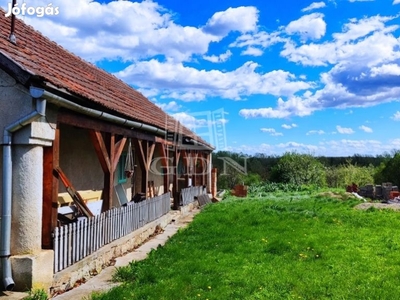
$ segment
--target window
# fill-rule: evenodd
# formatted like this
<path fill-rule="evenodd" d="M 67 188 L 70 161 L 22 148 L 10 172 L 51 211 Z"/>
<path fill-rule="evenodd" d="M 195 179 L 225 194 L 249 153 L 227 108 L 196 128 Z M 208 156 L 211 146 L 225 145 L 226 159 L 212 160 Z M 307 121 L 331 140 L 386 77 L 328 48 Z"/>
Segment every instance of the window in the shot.
<path fill-rule="evenodd" d="M 117 168 L 117 173 L 118 179 L 117 177 L 118 183 L 125 183 L 127 182 L 127 178 L 125 172 L 125 164 L 127 156 L 127 153 L 125 152 L 123 152 L 120 157 Z"/>

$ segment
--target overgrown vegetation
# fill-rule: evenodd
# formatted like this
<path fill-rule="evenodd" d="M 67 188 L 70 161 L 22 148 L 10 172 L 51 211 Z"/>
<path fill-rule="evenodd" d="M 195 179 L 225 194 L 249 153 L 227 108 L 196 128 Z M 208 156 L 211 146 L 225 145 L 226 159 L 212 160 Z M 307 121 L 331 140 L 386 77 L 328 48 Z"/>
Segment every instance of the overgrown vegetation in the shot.
<path fill-rule="evenodd" d="M 257 154 L 253 156 L 223 151 L 213 155 L 213 165 L 218 168 L 218 187 L 221 189 L 230 189 L 237 184 L 262 184 L 266 182 L 287 183 L 303 185 L 311 184 L 333 188 L 344 188 L 348 185 L 355 183 L 359 186 L 370 184 L 380 184 L 384 182 L 391 182 L 395 185 L 400 186 L 400 151 L 392 151 L 392 154 L 386 153 L 382 155 L 373 157 L 367 156 L 355 155 L 351 157 L 315 157 L 309 154 L 301 154 L 294 152 L 290 152 L 286 153 L 281 156 L 268 156 L 261 154 Z M 247 169 L 247 175 L 223 160 L 226 157 L 230 158 Z"/>
<path fill-rule="evenodd" d="M 23 299 L 25 300 L 45 300 L 49 299 L 49 297 L 44 289 L 33 289 L 29 291 L 28 296 Z"/>
<path fill-rule="evenodd" d="M 314 185 L 325 186 L 326 181 L 325 178 L 325 170 L 323 165 L 316 159 L 312 155 L 306 154 L 301 154 L 294 152 L 287 152 L 279 159 L 276 165 L 272 168 L 270 180 L 273 182 L 277 182 L 286 183 L 297 185 Z"/>
<path fill-rule="evenodd" d="M 399 230 L 400 224 L 399 212 L 371 209 L 362 211 L 352 208 L 359 202 L 343 192 L 338 194 L 304 191 L 288 195 L 284 193 L 269 193 L 262 197 L 250 197 L 246 199 L 228 198 L 220 203 L 207 206 L 188 227 L 171 238 L 165 246 L 151 252 L 148 259 L 138 262 L 132 262 L 129 266 L 117 269 L 115 279 L 122 282 L 121 286 L 115 288 L 108 293 L 92 296 L 94 300 L 107 299 L 248 299 L 397 299 L 400 292 L 398 281 L 400 266 L 397 259 L 400 248 Z"/>

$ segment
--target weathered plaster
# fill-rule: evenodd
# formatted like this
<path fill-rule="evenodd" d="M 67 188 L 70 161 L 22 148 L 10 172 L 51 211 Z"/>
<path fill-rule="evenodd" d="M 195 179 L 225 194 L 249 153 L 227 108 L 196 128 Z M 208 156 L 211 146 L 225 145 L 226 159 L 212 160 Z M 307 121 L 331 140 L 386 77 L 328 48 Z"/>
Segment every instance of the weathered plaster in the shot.
<path fill-rule="evenodd" d="M 37 253 L 41 250 L 42 211 L 43 172 L 43 149 L 41 146 L 21 145 L 17 145 L 13 147 L 13 176 L 12 210 L 11 255 L 17 255 Z"/>

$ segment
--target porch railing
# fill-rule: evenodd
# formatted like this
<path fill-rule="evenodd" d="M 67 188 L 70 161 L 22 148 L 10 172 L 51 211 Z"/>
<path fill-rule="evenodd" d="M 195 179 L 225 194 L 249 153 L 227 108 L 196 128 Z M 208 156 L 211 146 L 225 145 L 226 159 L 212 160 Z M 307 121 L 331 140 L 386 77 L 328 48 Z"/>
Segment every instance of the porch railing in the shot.
<path fill-rule="evenodd" d="M 65 225 L 60 227 L 56 227 L 53 235 L 54 249 L 54 273 L 58 272 L 70 266 L 106 245 L 115 240 L 121 238 L 168 213 L 170 210 L 170 194 L 168 193 L 137 203 L 131 203 L 127 206 L 113 209 L 91 218 L 83 218 L 77 222 Z"/>
<path fill-rule="evenodd" d="M 193 187 L 183 188 L 181 191 L 181 201 L 183 206 L 187 205 L 193 202 L 195 197 L 206 193 L 206 189 L 202 186 L 195 186 Z"/>

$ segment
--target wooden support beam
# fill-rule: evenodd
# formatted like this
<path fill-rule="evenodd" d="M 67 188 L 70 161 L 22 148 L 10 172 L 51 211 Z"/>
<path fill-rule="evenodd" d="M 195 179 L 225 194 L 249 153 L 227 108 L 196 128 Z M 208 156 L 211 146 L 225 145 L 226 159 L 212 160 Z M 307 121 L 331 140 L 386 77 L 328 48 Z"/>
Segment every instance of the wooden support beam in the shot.
<path fill-rule="evenodd" d="M 124 147 L 126 143 L 127 138 L 125 137 L 122 138 L 122 139 L 118 141 L 115 145 L 115 151 L 113 155 L 113 160 L 112 171 L 115 172 L 121 155 L 123 151 Z"/>
<path fill-rule="evenodd" d="M 206 153 L 203 152 L 202 155 L 202 185 L 205 186 L 203 185 L 207 186 L 207 178 L 208 166 L 206 162 L 207 162 L 207 157 Z"/>
<path fill-rule="evenodd" d="M 55 131 L 55 138 L 51 147 L 44 147 L 43 168 L 43 197 L 42 220 L 42 249 L 53 249 L 52 235 L 53 231 L 57 225 L 57 214 L 58 202 L 57 204 L 59 181 L 53 174 L 53 170 L 59 166 L 59 151 L 60 131 L 57 124 Z"/>
<path fill-rule="evenodd" d="M 114 134 L 106 133 L 105 136 L 105 141 L 106 153 L 108 157 L 110 169 L 109 170 L 104 172 L 104 177 L 103 200 L 103 205 L 102 210 L 103 212 L 108 210 L 111 209 L 112 205 L 113 190 L 114 184 L 114 172 L 115 171 L 111 170 L 111 166 L 113 166 L 113 158 L 115 151 L 115 136 Z"/>
<path fill-rule="evenodd" d="M 174 157 L 173 161 L 173 167 L 174 171 L 173 178 L 173 189 L 174 205 L 174 209 L 178 209 L 179 207 L 180 202 L 178 188 L 178 166 L 181 153 L 179 150 L 175 149 Z"/>
<path fill-rule="evenodd" d="M 207 192 L 210 193 L 211 193 L 211 171 L 212 171 L 210 167 L 210 154 L 208 153 L 206 153 L 206 164 L 205 168 L 207 172 L 206 173 L 206 183 L 205 183 L 207 187 Z"/>
<path fill-rule="evenodd" d="M 111 163 L 109 154 L 108 149 L 104 140 L 101 132 L 94 130 L 89 130 L 89 134 L 91 139 L 97 155 L 104 173 L 110 172 L 112 164 Z M 107 135 L 110 136 L 109 132 Z"/>
<path fill-rule="evenodd" d="M 198 181 L 197 178 L 198 176 L 197 171 L 197 167 L 198 155 L 199 155 L 198 151 L 195 151 L 194 154 L 194 160 L 193 164 L 194 172 L 192 182 L 193 186 L 197 186 Z"/>
<path fill-rule="evenodd" d="M 144 141 L 136 139 L 134 139 L 134 144 L 137 151 L 139 155 L 139 162 L 141 166 L 142 172 L 141 192 L 146 194 L 146 198 L 147 198 L 148 186 L 148 180 L 149 176 L 148 175 L 152 160 L 155 148 L 155 143 L 150 142 L 148 141 Z"/>
<path fill-rule="evenodd" d="M 164 187 L 164 193 L 168 192 L 169 190 L 169 162 L 168 158 L 169 152 L 166 145 L 165 145 L 161 143 L 158 143 L 156 144 L 161 158 L 161 165 L 164 169 L 163 183 Z"/>
<path fill-rule="evenodd" d="M 181 150 L 182 159 L 185 171 L 184 177 L 185 181 L 185 187 L 189 186 L 188 185 L 189 179 L 189 172 L 190 158 L 189 156 L 190 154 L 191 153 L 185 150 Z"/>

